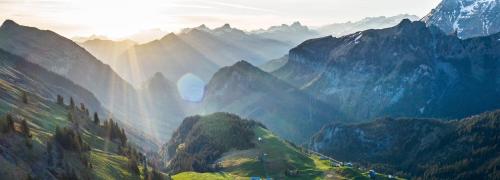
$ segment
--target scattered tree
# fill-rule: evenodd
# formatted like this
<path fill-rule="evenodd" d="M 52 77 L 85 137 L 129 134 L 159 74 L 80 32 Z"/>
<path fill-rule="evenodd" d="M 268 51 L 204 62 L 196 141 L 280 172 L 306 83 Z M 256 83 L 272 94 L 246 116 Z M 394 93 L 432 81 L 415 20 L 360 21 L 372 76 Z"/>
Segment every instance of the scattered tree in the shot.
<path fill-rule="evenodd" d="M 117 122 L 113 121 L 113 119 L 108 120 L 110 121 L 104 121 L 104 125 L 103 128 L 104 128 L 106 133 L 105 136 L 110 140 L 119 140 L 120 143 L 121 141 L 121 145 L 124 146 L 126 145 L 127 139 L 124 129 L 120 129 Z"/>
<path fill-rule="evenodd" d="M 144 178 L 145 180 L 149 179 L 149 174 L 147 166 L 147 161 L 144 161 L 143 164 L 143 170 Z"/>
<path fill-rule="evenodd" d="M 164 179 L 162 174 L 155 169 L 153 167 L 149 180 L 162 180 Z"/>
<path fill-rule="evenodd" d="M 57 104 L 62 105 L 66 105 L 64 103 L 64 99 L 61 95 L 57 95 Z"/>
<path fill-rule="evenodd" d="M 98 114 L 96 111 L 94 114 L 94 123 L 98 125 L 100 124 L 100 120 L 98 116 Z"/>
<path fill-rule="evenodd" d="M 83 141 L 79 132 L 77 132 L 69 128 L 65 128 L 61 129 L 56 127 L 56 131 L 54 137 L 55 141 L 61 145 L 64 149 L 72 151 L 81 152 L 89 151 L 90 150 L 90 146 L 84 142 Z"/>
<path fill-rule="evenodd" d="M 31 138 L 30 128 L 29 127 L 26 120 L 23 119 L 21 122 L 21 132 L 25 137 L 30 138 Z"/>
<path fill-rule="evenodd" d="M 137 174 L 141 173 L 140 172 L 138 168 L 138 164 L 137 161 L 135 157 L 131 157 L 133 158 L 129 158 L 128 165 L 129 169 L 134 173 Z"/>
<path fill-rule="evenodd" d="M 7 114 L 5 118 L 6 120 L 6 121 L 2 129 L 3 133 L 5 133 L 14 132 L 15 130 L 14 122 L 13 117 L 11 114 Z"/>
<path fill-rule="evenodd" d="M 121 132 L 119 136 L 122 146 L 126 145 L 127 141 L 127 137 L 126 136 L 125 131 L 122 127 Z"/>
<path fill-rule="evenodd" d="M 75 103 L 72 97 L 70 97 L 70 109 L 75 109 Z"/>
<path fill-rule="evenodd" d="M 24 91 L 22 94 L 22 101 L 24 104 L 28 104 L 28 96 L 27 92 Z"/>

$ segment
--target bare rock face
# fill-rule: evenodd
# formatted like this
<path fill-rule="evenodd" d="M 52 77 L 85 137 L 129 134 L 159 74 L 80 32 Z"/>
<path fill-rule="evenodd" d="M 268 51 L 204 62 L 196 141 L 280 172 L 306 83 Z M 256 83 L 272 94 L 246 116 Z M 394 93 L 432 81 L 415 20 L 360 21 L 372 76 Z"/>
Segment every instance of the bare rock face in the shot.
<path fill-rule="evenodd" d="M 272 74 L 325 102 L 339 107 L 340 111 L 357 120 L 369 120 L 376 117 L 390 116 L 421 117 L 461 118 L 488 110 L 492 110 L 500 107 L 499 58 L 500 34 L 485 37 L 462 40 L 453 35 L 449 35 L 434 27 L 427 27 L 425 23 L 417 21 L 403 20 L 400 24 L 394 27 L 385 29 L 364 31 L 338 38 L 330 37 L 308 40 L 290 51 L 288 62 Z"/>
<path fill-rule="evenodd" d="M 428 24 L 436 26 L 448 33 L 456 32 L 460 38 L 466 38 L 491 35 L 500 31 L 500 0 L 444 0 L 422 20 Z"/>

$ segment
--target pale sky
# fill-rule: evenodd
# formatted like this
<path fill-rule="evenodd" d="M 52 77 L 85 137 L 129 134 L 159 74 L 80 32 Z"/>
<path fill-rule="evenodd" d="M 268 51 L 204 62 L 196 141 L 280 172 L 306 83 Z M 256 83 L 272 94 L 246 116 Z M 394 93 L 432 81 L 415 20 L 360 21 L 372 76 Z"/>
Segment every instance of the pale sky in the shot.
<path fill-rule="evenodd" d="M 79 36 L 87 36 L 93 34 L 103 35 L 114 38 L 120 38 L 141 31 L 155 28 L 159 28 L 165 31 L 177 31 L 183 28 L 197 26 L 201 24 L 205 24 L 210 27 L 217 27 L 229 22 L 234 27 L 249 30 L 298 21 L 306 25 L 313 26 L 342 22 L 359 20 L 365 17 L 382 16 L 391 16 L 399 14 L 412 14 L 422 17 L 438 4 L 441 0 L 245 0 L 119 0 L 0 0 L 0 20 L 11 19 L 21 24 L 38 27 L 44 29 L 49 29 L 68 37 Z"/>

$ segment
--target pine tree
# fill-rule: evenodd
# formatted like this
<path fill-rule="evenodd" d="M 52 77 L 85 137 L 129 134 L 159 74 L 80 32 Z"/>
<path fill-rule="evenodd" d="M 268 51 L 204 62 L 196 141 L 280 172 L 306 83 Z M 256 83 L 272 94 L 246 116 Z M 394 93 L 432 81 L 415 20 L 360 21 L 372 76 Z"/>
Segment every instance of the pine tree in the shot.
<path fill-rule="evenodd" d="M 63 107 L 64 103 L 64 99 L 61 95 L 57 95 L 57 104 L 62 105 Z"/>
<path fill-rule="evenodd" d="M 124 145 L 127 143 L 127 138 L 125 132 L 125 131 L 122 127 L 120 134 L 120 140 L 123 146 Z"/>
<path fill-rule="evenodd" d="M 146 179 L 147 180 L 149 175 L 147 174 L 149 174 L 148 171 L 147 165 L 147 161 L 144 161 L 143 164 L 143 169 L 144 179 Z"/>
<path fill-rule="evenodd" d="M 6 117 L 6 124 L 3 128 L 3 132 L 5 133 L 14 132 L 15 130 L 14 122 L 13 118 L 11 114 L 7 114 Z"/>
<path fill-rule="evenodd" d="M 139 174 L 140 172 L 138 168 L 138 166 L 137 161 L 135 157 L 130 157 L 128 162 L 128 166 L 131 171 L 136 174 Z"/>
<path fill-rule="evenodd" d="M 30 128 L 29 127 L 26 120 L 23 119 L 21 122 L 21 130 L 22 134 L 26 137 L 31 138 Z"/>
<path fill-rule="evenodd" d="M 100 120 L 96 111 L 94 114 L 94 123 L 98 125 L 100 124 Z"/>
<path fill-rule="evenodd" d="M 157 170 L 153 168 L 151 173 L 150 178 L 152 180 L 162 180 L 164 179 L 162 174 L 157 171 Z"/>
<path fill-rule="evenodd" d="M 23 92 L 22 95 L 22 101 L 24 104 L 28 104 L 28 96 L 27 92 Z"/>
<path fill-rule="evenodd" d="M 70 107 L 71 109 L 75 109 L 75 103 L 72 97 L 70 97 Z"/>

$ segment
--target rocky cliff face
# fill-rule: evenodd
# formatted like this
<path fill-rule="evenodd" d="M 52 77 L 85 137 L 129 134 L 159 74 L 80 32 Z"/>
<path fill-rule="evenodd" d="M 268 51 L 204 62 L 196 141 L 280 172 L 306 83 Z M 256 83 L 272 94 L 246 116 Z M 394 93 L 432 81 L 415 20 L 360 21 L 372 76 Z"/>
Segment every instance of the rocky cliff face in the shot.
<path fill-rule="evenodd" d="M 436 28 L 428 27 L 422 22 L 412 22 L 408 20 L 404 20 L 397 26 L 385 29 L 364 31 L 338 38 L 330 37 L 308 40 L 290 51 L 289 60 L 283 67 L 273 72 L 273 74 L 308 93 L 328 103 L 339 107 L 341 111 L 359 120 L 383 116 L 439 117 L 448 118 L 463 117 L 500 107 L 499 59 L 500 55 L 497 51 L 500 45 L 500 34 L 480 38 L 461 40 L 455 36 L 446 34 Z"/>
<path fill-rule="evenodd" d="M 451 33 L 456 32 L 460 38 L 467 38 L 481 36 L 485 36 L 499 32 L 500 32 L 500 0 L 444 0 L 422 20 L 429 25 L 434 25 L 440 28 L 447 33 Z"/>

